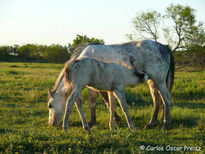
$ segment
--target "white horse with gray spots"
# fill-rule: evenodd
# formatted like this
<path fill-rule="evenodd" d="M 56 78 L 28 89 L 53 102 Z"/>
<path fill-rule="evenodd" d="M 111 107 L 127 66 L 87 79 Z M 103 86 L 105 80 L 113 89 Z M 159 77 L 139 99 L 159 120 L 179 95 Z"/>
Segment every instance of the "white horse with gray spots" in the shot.
<path fill-rule="evenodd" d="M 89 45 L 81 49 L 76 49 L 78 50 L 72 58 L 73 60 L 85 57 L 93 58 L 99 61 L 108 62 L 115 62 L 124 63 L 128 66 L 132 67 L 140 72 L 143 72 L 149 76 L 148 84 L 153 98 L 154 110 L 151 118 L 149 122 L 144 128 L 150 128 L 157 124 L 158 111 L 159 111 L 161 104 L 163 107 L 163 125 L 165 129 L 171 121 L 170 113 L 170 109 L 171 99 L 170 92 L 172 88 L 174 79 L 174 60 L 173 55 L 171 51 L 168 47 L 161 44 L 157 42 L 150 40 L 145 40 L 141 41 L 137 41 L 114 45 Z M 49 121 L 50 125 L 59 125 L 62 118 L 64 114 L 66 101 L 68 96 L 66 94 L 64 88 L 64 76 L 62 71 L 57 80 L 55 86 L 53 90 L 49 91 L 48 108 L 49 106 Z M 96 93 L 95 91 L 89 90 L 90 94 L 91 120 L 91 125 L 95 123 Z M 108 103 L 108 98 L 105 93 L 101 93 L 107 103 Z M 50 107 L 49 103 L 54 102 L 53 104 L 58 104 Z M 115 112 L 115 119 L 119 118 Z"/>

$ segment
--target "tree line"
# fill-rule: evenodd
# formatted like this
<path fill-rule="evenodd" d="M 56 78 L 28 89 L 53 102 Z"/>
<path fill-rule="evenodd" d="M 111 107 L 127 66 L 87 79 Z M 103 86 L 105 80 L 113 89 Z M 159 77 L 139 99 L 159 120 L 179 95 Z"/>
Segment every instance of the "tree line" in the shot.
<path fill-rule="evenodd" d="M 42 62 L 59 63 L 63 63 L 67 61 L 73 53 L 76 47 L 79 45 L 86 43 L 93 43 L 104 44 L 104 42 L 102 39 L 90 38 L 85 35 L 86 36 L 77 35 L 75 39 L 74 39 L 72 43 L 68 43 L 68 46 L 63 46 L 58 44 L 54 44 L 49 46 L 45 45 L 32 44 L 28 44 L 20 46 L 19 45 L 9 46 L 0 46 L 0 61 L 13 61 L 32 62 Z"/>
<path fill-rule="evenodd" d="M 31 44 L 25 44 L 27 45 L 18 46 L 20 45 L 10 46 L 1 46 L 0 49 L 0 60 L 3 61 L 14 61 L 33 62 L 49 62 L 58 63 L 64 61 L 69 58 L 69 52 L 67 51 L 67 47 L 59 45 L 54 45 L 54 44 L 49 46 L 45 45 Z"/>
<path fill-rule="evenodd" d="M 177 4 L 172 4 L 165 9 L 165 14 L 161 14 L 155 10 L 149 10 L 142 12 L 138 12 L 132 21 L 133 31 L 131 34 L 127 34 L 127 38 L 130 40 L 151 39 L 159 42 L 162 37 L 166 40 L 166 44 L 172 49 L 177 65 L 192 66 L 205 66 L 205 29 L 203 23 L 197 20 L 195 14 L 196 10 L 188 6 L 184 6 Z M 104 40 L 94 38 L 90 38 L 85 35 L 77 35 L 73 42 L 68 44 L 67 46 L 57 45 L 49 45 L 51 46 L 32 44 L 28 44 L 20 46 L 19 45 L 9 46 L 0 46 L 0 61 L 19 61 L 42 62 L 63 63 L 68 60 L 73 53 L 76 47 L 84 43 L 93 43 L 104 44 Z"/>

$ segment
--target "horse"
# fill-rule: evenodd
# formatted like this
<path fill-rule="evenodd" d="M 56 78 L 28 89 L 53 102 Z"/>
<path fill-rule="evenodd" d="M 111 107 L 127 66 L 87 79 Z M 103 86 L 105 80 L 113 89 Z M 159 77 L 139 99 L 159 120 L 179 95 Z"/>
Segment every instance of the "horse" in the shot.
<path fill-rule="evenodd" d="M 79 112 L 83 125 L 86 130 L 90 132 L 89 127 L 87 123 L 83 114 L 82 107 L 82 103 L 77 101 L 80 96 L 83 89 L 87 86 L 92 89 L 95 90 L 105 91 L 109 91 L 109 93 L 113 93 L 119 102 L 122 109 L 126 117 L 126 120 L 130 129 L 135 131 L 135 128 L 131 119 L 125 97 L 124 88 L 128 85 L 138 84 L 147 80 L 148 80 L 148 76 L 144 72 L 139 72 L 135 69 L 129 68 L 122 64 L 116 63 L 106 63 L 98 61 L 92 58 L 86 58 L 77 59 L 73 61 L 68 61 L 65 65 L 64 70 L 64 88 L 69 96 L 70 95 L 67 101 L 66 106 L 63 123 L 63 127 L 66 131 L 68 127 L 68 121 L 71 109 L 75 102 L 78 102 L 76 106 Z M 111 130 L 115 130 L 114 125 L 113 119 L 115 110 L 115 103 L 110 103 L 110 121 L 109 125 Z M 57 105 L 50 101 L 49 105 L 51 108 Z M 111 95 L 108 96 L 111 97 Z"/>
<path fill-rule="evenodd" d="M 73 55 L 71 59 L 74 60 L 78 58 L 87 57 L 93 58 L 103 62 L 121 62 L 133 67 L 137 69 L 139 72 L 143 72 L 147 74 L 149 78 L 148 83 L 153 100 L 154 110 L 150 120 L 145 126 L 144 128 L 147 129 L 151 128 L 157 124 L 158 113 L 162 105 L 163 109 L 163 126 L 166 130 L 171 121 L 170 112 L 171 97 L 170 93 L 174 82 L 174 74 L 175 70 L 174 59 L 172 52 L 169 47 L 161 44 L 155 41 L 149 40 L 143 40 L 139 41 L 134 41 L 120 44 L 110 45 L 88 45 L 81 47 L 77 48 Z M 49 91 L 49 95 L 56 95 L 55 100 L 52 99 L 52 101 L 57 101 L 61 104 L 65 104 L 66 100 L 62 89 L 64 78 L 62 74 L 63 70 L 59 76 L 56 82 L 54 89 L 51 91 Z M 96 117 L 95 113 L 96 107 L 96 91 L 89 90 L 90 98 L 91 116 L 91 120 L 90 122 L 91 126 L 96 123 Z M 59 125 L 59 115 L 63 114 L 65 113 L 59 113 L 59 110 L 49 109 L 49 123 L 52 125 Z M 109 100 L 104 91 L 101 95 L 103 96 L 104 100 Z M 115 112 L 115 118 L 118 117 Z M 51 98 L 50 96 L 48 102 Z"/>

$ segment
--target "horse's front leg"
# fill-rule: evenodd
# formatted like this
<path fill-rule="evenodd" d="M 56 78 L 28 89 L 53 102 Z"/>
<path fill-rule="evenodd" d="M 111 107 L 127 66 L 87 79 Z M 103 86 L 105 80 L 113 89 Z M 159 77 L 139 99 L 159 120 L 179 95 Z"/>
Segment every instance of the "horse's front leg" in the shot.
<path fill-rule="evenodd" d="M 109 110 L 110 108 L 110 121 L 109 126 L 111 130 L 115 130 L 114 125 L 114 120 L 113 119 L 116 108 L 116 104 L 115 104 L 113 92 L 108 92 L 110 106 Z"/>
<path fill-rule="evenodd" d="M 84 129 L 90 133 L 90 129 L 87 122 L 86 121 L 85 117 L 83 113 L 83 108 L 82 99 L 79 97 L 76 102 L 75 105 L 76 103 L 76 107 L 80 116 L 82 123 Z"/>
<path fill-rule="evenodd" d="M 114 94 L 118 100 L 122 109 L 122 110 L 124 113 L 125 114 L 128 125 L 129 128 L 134 131 L 136 130 L 133 123 L 129 113 L 128 106 L 126 102 L 125 94 L 123 89 L 118 89 L 120 90 L 116 90 L 115 89 Z"/>
<path fill-rule="evenodd" d="M 69 117 L 72 107 L 77 99 L 80 95 L 80 92 L 82 91 L 74 90 L 73 90 L 72 94 L 70 96 L 67 101 L 65 111 L 63 122 L 63 125 L 62 126 L 64 130 L 67 130 L 68 129 L 68 125 Z"/>
<path fill-rule="evenodd" d="M 90 107 L 91 111 L 91 119 L 89 123 L 89 125 L 90 129 L 93 125 L 96 125 L 96 104 L 97 92 L 88 88 L 89 100 Z"/>

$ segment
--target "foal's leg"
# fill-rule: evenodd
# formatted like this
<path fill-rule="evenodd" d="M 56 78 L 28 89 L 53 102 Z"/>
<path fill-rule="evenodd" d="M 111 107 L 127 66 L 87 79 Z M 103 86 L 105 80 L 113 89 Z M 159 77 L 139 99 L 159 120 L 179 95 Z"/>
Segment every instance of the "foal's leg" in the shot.
<path fill-rule="evenodd" d="M 114 126 L 114 122 L 113 119 L 116 108 L 116 105 L 114 99 L 115 99 L 113 93 L 114 92 L 108 92 L 110 106 L 109 110 L 110 108 L 110 121 L 109 126 L 111 130 L 115 130 Z"/>
<path fill-rule="evenodd" d="M 143 128 L 148 129 L 152 127 L 157 124 L 158 111 L 160 110 L 160 106 L 163 105 L 162 98 L 161 100 L 161 95 L 160 95 L 156 86 L 154 82 L 150 79 L 149 78 L 148 83 L 153 100 L 154 110 L 154 111 L 150 120 L 148 124 L 144 126 L 146 127 Z M 163 115 L 163 112 L 162 113 Z"/>
<path fill-rule="evenodd" d="M 90 129 L 93 125 L 96 125 L 96 104 L 97 92 L 88 88 L 89 97 L 89 101 L 91 112 L 91 119 L 89 123 L 89 125 Z"/>
<path fill-rule="evenodd" d="M 103 99 L 109 109 L 110 109 L 110 101 L 108 97 L 108 96 L 108 92 L 100 91 L 99 92 Z M 117 125 L 119 125 L 120 119 L 120 118 L 116 112 L 115 110 L 114 115 L 114 119 Z M 115 99 L 111 99 L 111 103 L 117 104 L 115 102 Z M 113 93 L 110 93 L 109 95 L 113 95 L 110 97 L 114 98 L 114 97 Z"/>
<path fill-rule="evenodd" d="M 80 95 L 80 92 L 82 91 L 77 90 L 73 90 L 72 94 L 70 96 L 67 101 L 65 111 L 63 122 L 63 125 L 62 126 L 64 130 L 67 130 L 68 129 L 68 125 L 69 117 L 72 107 L 77 99 Z"/>
<path fill-rule="evenodd" d="M 90 130 L 85 118 L 84 114 L 83 113 L 83 106 L 81 98 L 79 97 L 76 102 L 75 105 L 76 103 L 76 107 L 80 116 L 82 122 L 83 128 L 89 132 L 90 134 Z"/>
<path fill-rule="evenodd" d="M 129 128 L 134 131 L 136 130 L 134 126 L 129 113 L 128 106 L 126 102 L 126 100 L 124 90 L 120 89 L 122 90 L 116 90 L 115 89 L 114 94 L 118 100 L 122 109 L 122 110 L 124 113 L 125 114 L 128 125 Z"/>

